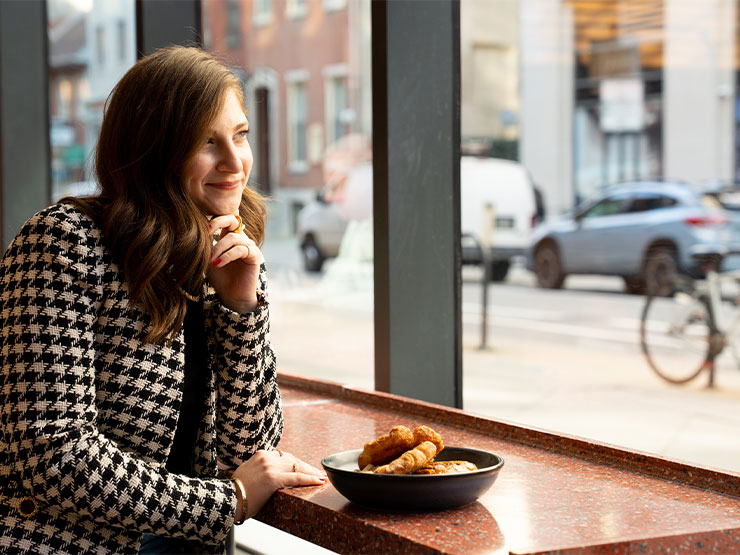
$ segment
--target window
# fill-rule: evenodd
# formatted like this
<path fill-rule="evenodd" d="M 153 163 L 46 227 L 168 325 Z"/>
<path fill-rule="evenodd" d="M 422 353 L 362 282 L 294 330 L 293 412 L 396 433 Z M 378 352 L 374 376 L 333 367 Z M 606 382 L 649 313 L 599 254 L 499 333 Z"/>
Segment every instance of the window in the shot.
<path fill-rule="evenodd" d="M 241 41 L 241 7 L 240 0 L 228 0 L 226 4 L 227 8 L 226 31 L 226 44 L 227 48 L 233 48 L 238 47 Z"/>
<path fill-rule="evenodd" d="M 341 75 L 337 76 L 330 76 L 325 83 L 325 92 L 326 136 L 327 144 L 331 144 L 340 139 L 346 134 L 345 129 L 346 125 L 354 114 L 346 108 L 346 78 Z"/>
<path fill-rule="evenodd" d="M 95 31 L 96 41 L 95 45 L 96 49 L 96 56 L 97 62 L 99 66 L 104 66 L 106 61 L 105 34 L 105 29 L 102 24 L 97 26 Z"/>
<path fill-rule="evenodd" d="M 87 2 L 64 2 L 49 0 L 47 7 L 49 46 L 50 95 L 51 195 L 53 201 L 67 195 L 88 194 L 94 190 L 90 169 L 91 153 L 97 140 L 105 101 L 116 82 L 135 61 L 134 34 L 135 9 L 133 3 L 127 0 L 111 0 Z"/>
<path fill-rule="evenodd" d="M 298 172 L 305 171 L 307 166 L 307 96 L 305 83 L 301 81 L 295 81 L 287 83 L 287 122 L 288 158 L 290 171 Z"/>
<path fill-rule="evenodd" d="M 347 6 L 347 0 L 322 0 L 323 4 L 323 7 L 326 12 L 331 12 L 341 10 Z"/>
<path fill-rule="evenodd" d="M 308 6 L 306 0 L 287 0 L 286 3 L 285 14 L 287 18 L 292 19 L 297 19 L 305 17 L 308 11 Z"/>
<path fill-rule="evenodd" d="M 71 115 L 71 108 L 73 100 L 73 94 L 72 85 L 69 79 L 65 78 L 59 82 L 57 97 L 57 116 L 62 119 L 68 119 Z"/>
<path fill-rule="evenodd" d="M 273 20 L 273 7 L 272 0 L 254 0 L 253 26 L 258 27 L 269 25 Z"/>
<path fill-rule="evenodd" d="M 345 7 L 325 18 L 325 0 L 271 2 L 255 0 L 244 3 L 242 27 L 251 30 L 242 36 L 242 47 L 228 52 L 229 59 L 246 73 L 245 97 L 250 123 L 249 140 L 254 159 L 249 185 L 269 194 L 266 239 L 262 248 L 269 270 L 272 314 L 271 335 L 282 369 L 371 389 L 374 381 L 372 188 L 371 149 L 370 1 L 334 2 Z M 214 52 L 224 52 L 225 0 L 202 1 L 204 32 Z M 304 8 L 311 19 L 300 20 L 299 14 Z M 344 355 L 351 355 L 353 362 L 348 368 Z M 310 20 L 311 32 L 306 32 Z"/>
<path fill-rule="evenodd" d="M 607 188 L 619 182 L 677 180 L 703 188 L 708 182 L 734 184 L 740 175 L 738 105 L 738 4 L 733 0 L 710 2 L 608 0 L 466 0 L 461 3 L 461 104 L 463 144 L 481 156 L 516 159 L 528 170 L 542 195 L 548 219 L 521 242 L 526 262 L 511 256 L 505 277 L 490 285 L 490 338 L 495 347 L 488 356 L 466 347 L 463 356 L 464 408 L 498 418 L 716 467 L 740 468 L 722 444 L 732 444 L 737 431 L 718 432 L 717 428 L 692 416 L 696 406 L 717 407 L 716 417 L 721 421 L 720 388 L 707 390 L 708 372 L 688 386 L 674 387 L 655 377 L 640 350 L 640 318 L 645 304 L 647 253 L 658 252 L 667 232 L 656 210 L 684 203 L 684 195 L 671 198 L 656 191 L 630 195 L 634 201 L 612 196 L 592 205 Z M 463 267 L 463 322 L 470 327 L 480 310 L 473 267 Z M 732 353 L 723 352 L 715 363 L 715 380 L 732 389 L 737 366 Z M 573 213 L 577 206 L 590 207 L 581 224 L 560 216 Z M 740 235 L 729 226 L 722 229 L 726 240 L 735 243 Z M 690 261 L 679 246 L 677 256 L 687 268 Z M 704 238 L 719 237 L 710 230 L 699 230 Z M 645 213 L 622 217 L 626 210 Z M 631 425 L 640 434 L 624 434 Z M 637 399 L 651 399 L 649 409 Z M 659 437 L 676 437 L 675 441 L 661 442 Z M 484 394 L 486 383 L 497 384 Z M 637 225 L 650 219 L 655 225 Z"/>
<path fill-rule="evenodd" d="M 127 59 L 128 42 L 127 37 L 126 20 L 118 20 L 117 25 L 118 62 L 125 62 Z"/>
<path fill-rule="evenodd" d="M 646 193 L 638 196 L 632 200 L 629 211 L 632 212 L 644 212 L 677 205 L 677 199 L 663 195 Z"/>
<path fill-rule="evenodd" d="M 624 212 L 629 200 L 626 196 L 622 195 L 607 198 L 599 202 L 589 209 L 584 215 L 585 218 L 597 217 L 615 215 Z"/>

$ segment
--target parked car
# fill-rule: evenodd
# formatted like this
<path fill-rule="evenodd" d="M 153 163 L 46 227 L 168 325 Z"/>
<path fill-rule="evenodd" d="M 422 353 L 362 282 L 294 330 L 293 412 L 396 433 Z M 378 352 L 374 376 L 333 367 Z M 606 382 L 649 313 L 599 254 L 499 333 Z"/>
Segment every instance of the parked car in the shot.
<path fill-rule="evenodd" d="M 297 227 L 300 240 L 300 247 L 303 259 L 304 269 L 309 272 L 320 272 L 326 259 L 336 257 L 348 222 L 343 218 L 337 205 L 325 199 L 323 191 L 319 191 L 314 199 L 303 207 L 297 215 Z"/>
<path fill-rule="evenodd" d="M 468 265 L 480 265 L 486 261 L 490 265 L 489 278 L 494 281 L 504 281 L 514 256 L 522 256 L 534 225 L 543 216 L 542 194 L 538 194 L 528 174 L 521 164 L 508 160 L 487 157 L 461 156 L 461 209 L 462 263 Z M 298 229 L 305 270 L 310 271 L 320 271 L 325 260 L 337 255 L 346 224 L 341 211 L 334 203 L 327 203 L 320 192 L 315 200 L 305 206 L 298 214 Z M 372 182 L 371 166 L 357 168 L 358 182 Z M 362 203 L 371 203 L 372 199 L 361 195 Z"/>
<path fill-rule="evenodd" d="M 572 214 L 552 223 L 537 227 L 527 250 L 525 265 L 536 274 L 538 286 L 546 288 L 560 288 L 569 274 L 595 274 L 623 276 L 627 291 L 637 293 L 647 291 L 660 292 L 676 273 L 680 272 L 699 277 L 703 273 L 690 256 L 692 249 L 701 246 L 723 245 L 730 248 L 740 247 L 740 223 L 738 216 L 724 209 L 714 196 L 697 191 L 686 184 L 672 182 L 636 182 L 621 184 L 608 189 L 601 197 L 581 205 Z"/>
<path fill-rule="evenodd" d="M 535 187 L 528 173 L 522 165 L 515 161 L 486 157 L 461 156 L 461 211 L 462 263 L 468 265 L 489 264 L 489 278 L 493 281 L 502 281 L 506 278 L 513 258 L 523 255 L 534 226 L 543 216 L 544 207 L 541 194 Z"/>

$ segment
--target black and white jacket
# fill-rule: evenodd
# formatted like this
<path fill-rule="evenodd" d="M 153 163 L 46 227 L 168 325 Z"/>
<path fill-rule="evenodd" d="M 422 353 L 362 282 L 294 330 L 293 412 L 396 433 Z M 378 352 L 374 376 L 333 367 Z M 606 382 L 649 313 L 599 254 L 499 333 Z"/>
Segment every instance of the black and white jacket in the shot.
<path fill-rule="evenodd" d="M 47 208 L 29 220 L 7 250 L 0 265 L 0 552 L 27 551 L 37 553 L 136 553 L 142 534 L 148 533 L 194 539 L 204 542 L 203 551 L 221 551 L 236 508 L 235 490 L 229 481 L 216 478 L 218 461 L 234 467 L 258 450 L 276 447 L 283 427 L 280 395 L 276 383 L 275 361 L 268 339 L 269 320 L 266 301 L 250 314 L 240 315 L 222 306 L 212 288 L 204 286 L 204 307 L 209 363 L 208 393 L 196 447 L 195 478 L 172 474 L 165 469 L 179 414 L 184 358 L 183 330 L 169 347 L 143 341 L 149 318 L 129 302 L 127 283 L 102 241 L 100 229 L 76 208 L 61 204 Z M 263 265 L 260 282 L 263 293 L 265 285 Z"/>

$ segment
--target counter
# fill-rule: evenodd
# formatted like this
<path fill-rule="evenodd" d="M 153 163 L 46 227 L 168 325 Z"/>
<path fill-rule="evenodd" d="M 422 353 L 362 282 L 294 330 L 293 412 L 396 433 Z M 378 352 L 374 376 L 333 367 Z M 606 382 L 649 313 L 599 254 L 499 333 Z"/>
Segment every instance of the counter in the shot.
<path fill-rule="evenodd" d="M 724 552 L 740 552 L 740 474 L 695 467 L 683 463 L 578 438 L 566 437 L 420 401 L 282 374 L 279 378 L 284 405 L 285 431 L 280 447 L 320 468 L 321 459 L 329 454 L 362 447 L 365 442 L 388 432 L 393 425 L 429 425 L 441 433 L 446 445 L 472 447 L 494 452 L 506 461 L 491 489 L 475 503 L 456 509 L 434 512 L 400 512 L 369 510 L 348 502 L 330 483 L 319 487 L 278 490 L 257 518 L 265 523 L 340 553 L 543 553 Z"/>

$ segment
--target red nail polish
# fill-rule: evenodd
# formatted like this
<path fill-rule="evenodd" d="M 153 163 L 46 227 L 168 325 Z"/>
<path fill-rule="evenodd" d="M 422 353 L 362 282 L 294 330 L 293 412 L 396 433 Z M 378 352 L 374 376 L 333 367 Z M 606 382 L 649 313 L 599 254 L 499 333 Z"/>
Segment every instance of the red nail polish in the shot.
<path fill-rule="evenodd" d="M 221 259 L 219 258 L 213 261 L 213 265 L 218 265 L 221 261 Z"/>

